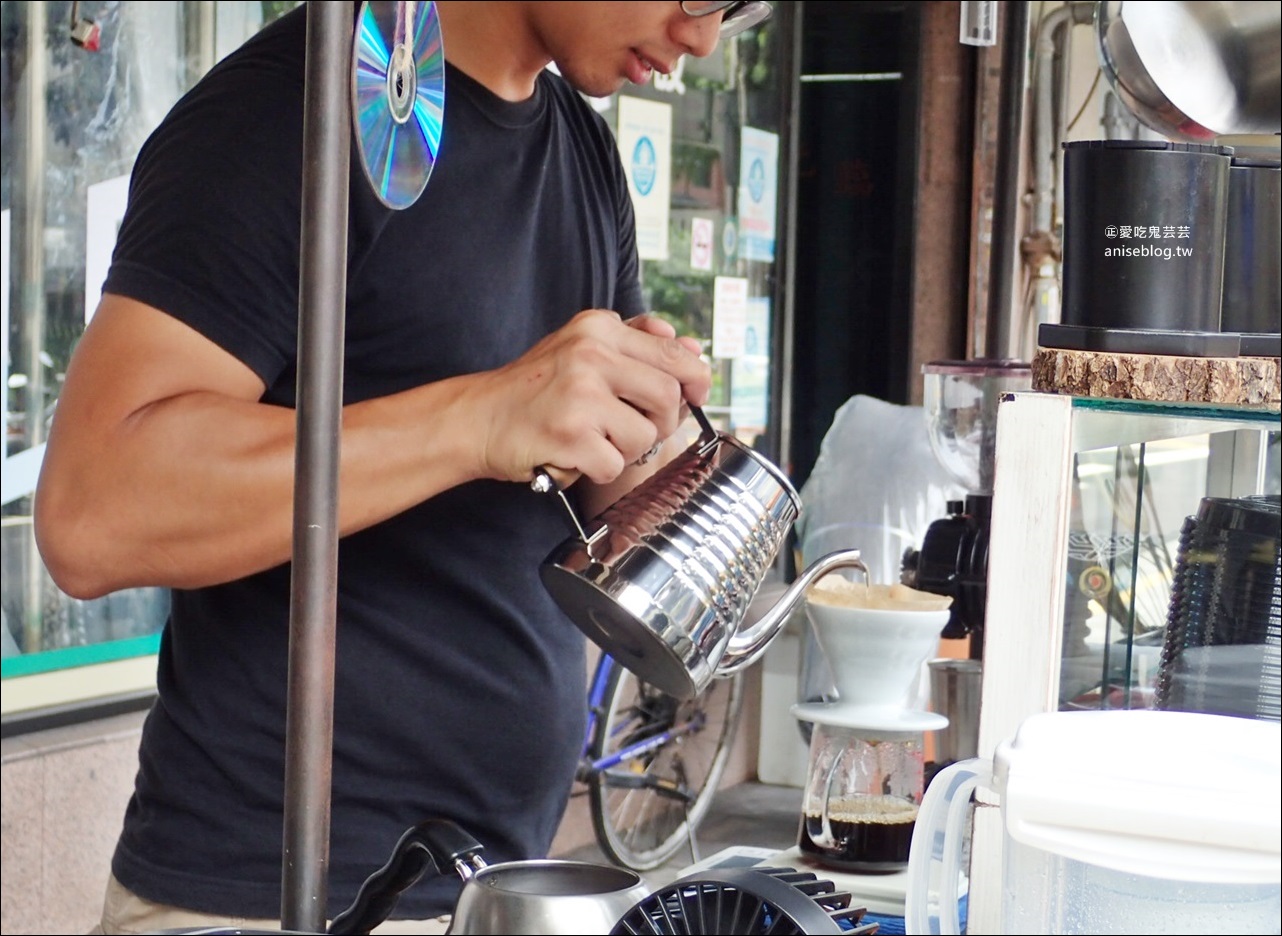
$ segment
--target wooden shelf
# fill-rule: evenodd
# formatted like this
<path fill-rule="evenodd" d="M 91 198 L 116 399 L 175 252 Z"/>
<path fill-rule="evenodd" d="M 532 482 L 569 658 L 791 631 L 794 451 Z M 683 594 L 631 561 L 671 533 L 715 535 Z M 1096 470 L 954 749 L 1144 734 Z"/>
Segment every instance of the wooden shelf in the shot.
<path fill-rule="evenodd" d="M 1032 363 L 1032 387 L 1037 391 L 1086 397 L 1135 400 L 1170 403 L 1200 403 L 1277 410 L 1282 402 L 1282 369 L 1278 358 L 1252 357 L 1220 358 L 1184 357 L 1162 355 L 1038 348 Z"/>

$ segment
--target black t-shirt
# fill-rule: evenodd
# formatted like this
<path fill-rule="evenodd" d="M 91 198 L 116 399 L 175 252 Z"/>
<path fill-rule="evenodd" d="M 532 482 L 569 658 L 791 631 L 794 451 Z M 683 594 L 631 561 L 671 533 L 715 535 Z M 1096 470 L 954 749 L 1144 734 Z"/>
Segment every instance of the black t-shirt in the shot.
<path fill-rule="evenodd" d="M 348 906 L 362 881 L 385 862 L 402 831 L 430 816 L 451 817 L 481 842 L 490 863 L 545 855 L 565 807 L 584 731 L 585 641 L 552 602 L 538 579 L 538 564 L 572 530 L 560 504 L 519 484 L 482 481 L 459 486 L 340 542 L 329 915 Z M 439 158 L 421 199 L 401 212 L 379 204 L 352 155 L 344 377 L 346 403 L 508 363 L 585 307 L 641 312 L 632 210 L 613 138 L 603 120 L 557 76 L 543 73 L 530 100 L 506 103 L 454 68 L 447 68 L 444 128 Z M 266 402 L 291 407 L 295 397 L 305 6 L 263 30 L 219 65 L 175 107 L 139 154 L 106 291 L 137 298 L 185 322 L 246 363 L 267 383 Z M 280 889 L 290 570 L 287 564 L 225 585 L 177 592 L 159 652 L 159 698 L 144 727 L 137 784 L 112 866 L 117 878 L 146 899 L 214 913 L 273 918 L 280 911 Z M 452 910 L 460 881 L 431 874 L 403 896 L 394 916 L 417 919 Z M 395 444 L 430 446 L 433 439 L 416 436 Z"/>

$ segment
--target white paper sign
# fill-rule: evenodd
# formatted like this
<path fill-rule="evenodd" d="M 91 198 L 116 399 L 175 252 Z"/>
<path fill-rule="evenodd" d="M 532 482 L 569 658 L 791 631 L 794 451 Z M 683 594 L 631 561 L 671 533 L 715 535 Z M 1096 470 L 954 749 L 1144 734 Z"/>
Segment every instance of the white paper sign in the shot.
<path fill-rule="evenodd" d="M 694 217 L 691 222 L 691 249 L 690 264 L 693 270 L 708 271 L 713 269 L 714 246 L 714 222 L 712 218 Z"/>
<path fill-rule="evenodd" d="M 636 217 L 636 235 L 639 257 L 644 260 L 666 260 L 669 255 L 669 217 L 672 161 L 671 156 L 672 109 L 669 104 L 621 95 L 618 100 L 618 124 L 616 137 Z"/>
<path fill-rule="evenodd" d="M 741 138 L 740 179 L 738 199 L 739 235 L 739 252 L 742 259 L 769 262 L 774 262 L 776 234 L 776 206 L 778 182 L 778 159 L 779 139 L 777 134 L 745 126 Z"/>
<path fill-rule="evenodd" d="M 0 494 L 0 503 L 7 505 L 32 493 L 36 486 L 45 448 L 44 444 L 23 450 L 11 456 L 7 453 L 7 438 L 0 445 Z M 9 415 L 7 410 L 8 386 L 11 364 L 9 341 L 11 274 L 11 212 L 7 209 L 0 212 L 0 360 L 4 361 L 0 373 L 0 390 L 4 391 L 3 424 L 7 429 Z M 34 366 L 41 366 L 38 360 Z"/>
<path fill-rule="evenodd" d="M 754 297 L 747 300 L 743 355 L 732 360 L 730 402 L 732 427 L 738 429 L 746 427 L 759 427 L 764 430 L 767 422 L 769 365 L 770 301 L 768 297 Z"/>
<path fill-rule="evenodd" d="M 738 245 L 738 230 L 734 217 L 727 217 L 724 222 L 721 239 L 723 254 L 727 262 L 733 261 L 737 257 Z"/>
<path fill-rule="evenodd" d="M 101 289 L 107 275 L 119 228 L 125 213 L 130 175 L 126 174 L 87 186 L 85 296 L 84 318 L 87 325 L 101 300 Z"/>
<path fill-rule="evenodd" d="M 733 359 L 741 356 L 744 352 L 747 320 L 748 282 L 746 278 L 718 276 L 714 281 L 714 292 L 712 357 Z"/>
<path fill-rule="evenodd" d="M 9 330 L 9 305 L 11 285 L 10 278 L 10 227 L 11 211 L 7 209 L 0 211 L 0 412 L 4 421 L 0 426 L 0 461 L 7 457 L 7 428 L 9 423 L 7 406 L 8 394 L 8 380 L 10 371 Z"/>

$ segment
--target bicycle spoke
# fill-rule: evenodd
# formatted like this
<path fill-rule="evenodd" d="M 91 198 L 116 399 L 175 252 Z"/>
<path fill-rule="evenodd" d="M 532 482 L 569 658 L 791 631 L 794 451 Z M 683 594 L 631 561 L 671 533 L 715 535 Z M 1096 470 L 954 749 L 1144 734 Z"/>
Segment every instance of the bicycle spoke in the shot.
<path fill-rule="evenodd" d="M 710 804 L 725 768 L 743 700 L 741 678 L 718 680 L 701 696 L 682 702 L 636 680 L 635 676 L 621 669 L 612 674 L 589 756 L 594 766 L 588 779 L 593 821 L 602 850 L 616 862 L 640 871 L 655 867 L 683 847 L 698 855 L 694 832 Z"/>

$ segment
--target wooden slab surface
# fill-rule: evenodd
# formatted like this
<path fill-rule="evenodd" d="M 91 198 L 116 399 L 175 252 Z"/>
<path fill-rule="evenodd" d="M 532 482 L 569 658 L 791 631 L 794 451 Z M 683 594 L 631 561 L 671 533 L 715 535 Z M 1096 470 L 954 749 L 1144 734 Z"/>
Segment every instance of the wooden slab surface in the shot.
<path fill-rule="evenodd" d="M 1282 369 L 1279 358 L 1251 357 L 1227 358 L 1206 358 L 1038 348 L 1031 365 L 1033 390 L 1079 396 L 1166 402 L 1207 403 L 1276 410 L 1282 402 Z"/>

